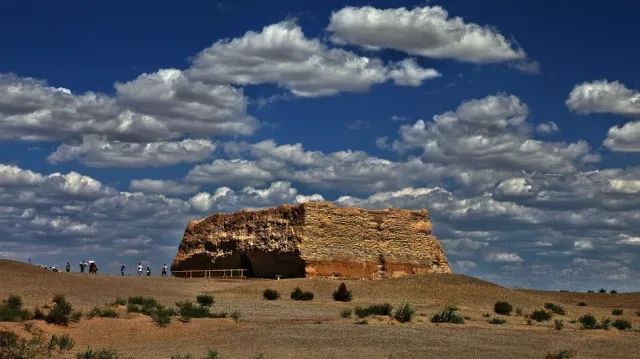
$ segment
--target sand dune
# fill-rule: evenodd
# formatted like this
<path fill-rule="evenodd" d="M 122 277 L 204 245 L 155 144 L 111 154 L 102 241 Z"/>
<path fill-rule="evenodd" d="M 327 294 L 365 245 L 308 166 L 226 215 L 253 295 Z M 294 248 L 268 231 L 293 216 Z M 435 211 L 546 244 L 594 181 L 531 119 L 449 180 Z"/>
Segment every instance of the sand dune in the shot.
<path fill-rule="evenodd" d="M 163 278 L 159 277 L 124 277 L 75 273 L 51 273 L 32 266 L 11 261 L 0 261 L 0 298 L 12 293 L 20 294 L 28 307 L 45 304 L 55 294 L 65 294 L 74 306 L 85 310 L 112 301 L 116 298 L 137 295 L 152 296 L 168 306 L 179 300 L 191 300 L 199 293 L 213 293 L 216 299 L 215 310 L 239 311 L 243 318 L 237 323 L 229 319 L 195 319 L 186 324 L 175 320 L 166 328 L 157 327 L 149 317 L 137 314 L 124 314 L 117 319 L 97 318 L 61 327 L 34 321 L 34 326 L 48 333 L 69 333 L 76 341 L 76 348 L 93 347 L 111 347 L 136 358 L 169 358 L 172 354 L 187 353 L 202 355 L 208 349 L 216 349 L 223 358 L 252 358 L 262 353 L 267 358 L 345 358 L 543 358 L 546 353 L 564 349 L 575 349 L 578 358 L 640 358 L 640 332 L 621 332 L 615 329 L 585 331 L 568 322 L 590 312 L 599 318 L 612 317 L 611 308 L 623 308 L 624 314 L 620 317 L 630 320 L 636 328 L 640 328 L 640 317 L 634 313 L 640 309 L 640 293 L 610 294 L 596 294 L 508 289 L 488 282 L 462 275 L 438 274 L 373 281 L 346 281 L 355 296 L 351 303 L 334 302 L 330 296 L 340 282 L 328 279 L 297 279 L 279 280 L 250 279 L 240 280 Z M 493 304 L 499 300 L 506 300 L 526 313 L 543 306 L 545 302 L 554 302 L 565 307 L 567 315 L 554 317 L 564 320 L 566 327 L 561 331 L 554 330 L 552 321 L 527 325 L 525 317 L 512 315 L 504 325 L 490 325 L 482 314 L 493 312 Z M 386 301 L 396 306 L 406 301 L 416 307 L 417 315 L 411 323 L 400 324 L 387 318 L 370 318 L 367 325 L 355 325 L 355 320 L 340 318 L 340 310 Z M 457 305 L 467 319 L 464 325 L 430 323 L 428 317 L 446 305 Z M 289 291 L 298 286 L 316 293 L 312 302 L 296 302 L 288 298 Z M 278 289 L 284 297 L 277 301 L 262 300 L 262 291 L 266 288 Z M 23 323 L 0 323 L 0 329 L 21 330 Z M 585 307 L 576 306 L 581 301 L 588 303 Z"/>

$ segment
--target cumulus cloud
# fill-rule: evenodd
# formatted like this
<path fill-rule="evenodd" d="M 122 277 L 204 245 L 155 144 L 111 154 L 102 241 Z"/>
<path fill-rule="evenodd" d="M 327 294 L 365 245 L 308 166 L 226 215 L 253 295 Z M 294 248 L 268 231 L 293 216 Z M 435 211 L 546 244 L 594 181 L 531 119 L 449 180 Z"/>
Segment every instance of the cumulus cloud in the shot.
<path fill-rule="evenodd" d="M 193 193 L 199 190 L 199 186 L 185 183 L 179 181 L 171 180 L 141 179 L 135 179 L 130 182 L 129 189 L 134 192 L 140 192 L 154 194 L 172 194 L 176 195 Z"/>
<path fill-rule="evenodd" d="M 525 60 L 526 56 L 525 52 L 492 27 L 466 22 L 461 17 L 450 17 L 447 11 L 439 6 L 429 6 L 412 8 L 380 9 L 369 6 L 363 7 L 346 7 L 332 14 L 328 28 L 333 34 L 333 40 L 339 43 L 352 43 L 372 49 L 388 48 L 403 51 L 410 54 L 436 58 L 449 58 L 474 63 L 484 63 Z"/>
<path fill-rule="evenodd" d="M 620 126 L 614 126 L 609 129 L 606 137 L 603 143 L 606 147 L 614 151 L 625 152 L 640 152 L 640 121 L 632 121 Z"/>
<path fill-rule="evenodd" d="M 189 77 L 196 80 L 214 84 L 225 83 L 242 85 L 272 83 L 288 89 L 296 95 L 308 97 L 330 95 L 343 91 L 364 91 L 374 84 L 382 83 L 392 78 L 397 84 L 415 86 L 424 80 L 437 76 L 437 71 L 430 69 L 423 69 L 410 60 L 388 67 L 379 59 L 366 57 L 338 48 L 330 48 L 317 39 L 310 39 L 305 36 L 301 28 L 293 21 L 283 21 L 263 28 L 261 32 L 248 31 L 243 37 L 219 41 L 198 54 L 188 72 Z"/>
<path fill-rule="evenodd" d="M 559 131 L 559 127 L 557 125 L 554 121 L 549 121 L 547 122 L 541 123 L 537 126 L 536 127 L 536 132 L 541 133 L 539 134 L 545 135 L 557 132 Z"/>
<path fill-rule="evenodd" d="M 572 110 L 581 114 L 598 113 L 610 113 L 619 115 L 635 117 L 640 116 L 640 91 L 629 89 L 625 85 L 617 81 L 599 80 L 591 82 L 585 82 L 574 87 L 566 101 L 566 105 Z"/>
<path fill-rule="evenodd" d="M 241 91 L 228 86 L 211 86 L 197 83 L 186 85 L 184 78 L 178 70 L 167 70 L 157 75 L 143 75 L 132 83 L 118 84 L 124 103 L 119 98 L 91 92 L 75 95 L 68 89 L 49 86 L 45 81 L 29 78 L 22 78 L 12 74 L 0 74 L 0 138 L 5 139 L 60 141 L 79 138 L 83 135 L 94 134 L 107 137 L 112 140 L 139 142 L 163 140 L 181 137 L 188 134 L 203 135 L 237 134 L 244 135 L 252 133 L 257 127 L 257 121 L 246 113 L 246 100 Z M 150 89 L 143 90 L 148 84 Z"/>
<path fill-rule="evenodd" d="M 78 144 L 62 144 L 47 158 L 50 163 L 59 163 L 74 160 L 78 160 L 91 167 L 158 167 L 172 165 L 183 162 L 191 163 L 201 161 L 210 156 L 216 145 L 209 140 L 201 139 L 197 140 L 187 139 L 180 141 L 167 141 L 144 143 L 134 143 L 108 140 L 104 137 L 86 135 L 82 137 L 82 142 Z"/>
<path fill-rule="evenodd" d="M 516 170 L 521 169 L 562 173 L 573 172 L 580 168 L 586 163 L 598 161 L 598 156 L 590 153 L 589 146 L 585 140 L 572 143 L 539 141 L 531 137 L 531 127 L 526 121 L 528 107 L 513 95 L 497 95 L 465 101 L 456 110 L 434 116 L 432 121 L 419 120 L 413 124 L 401 126 L 399 140 L 395 141 L 393 147 L 401 152 L 417 148 L 425 150 L 422 157 L 426 160 L 450 164 L 455 163 L 462 164 L 467 168 L 483 168 Z"/>
<path fill-rule="evenodd" d="M 509 252 L 492 252 L 487 255 L 485 259 L 489 262 L 500 263 L 521 263 L 524 261 L 517 253 Z"/>

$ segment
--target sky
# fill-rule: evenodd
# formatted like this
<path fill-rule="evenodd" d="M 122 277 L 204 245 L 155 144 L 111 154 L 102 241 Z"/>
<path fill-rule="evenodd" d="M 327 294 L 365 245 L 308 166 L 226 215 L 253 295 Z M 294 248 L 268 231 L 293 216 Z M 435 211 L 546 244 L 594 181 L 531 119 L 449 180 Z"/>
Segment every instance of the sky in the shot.
<path fill-rule="evenodd" d="M 54 2 L 3 0 L 0 4 L 0 257 L 57 266 L 95 258 L 103 272 L 117 272 L 123 263 L 132 269 L 138 261 L 157 269 L 172 260 L 188 220 L 215 213 L 325 199 L 341 206 L 429 208 L 435 232 L 445 248 L 452 270 L 508 286 L 547 289 L 640 291 L 640 117 L 639 30 L 634 20 L 640 5 L 632 1 L 585 2 L 565 1 L 552 5 L 538 1 L 289 1 L 164 1 Z"/>

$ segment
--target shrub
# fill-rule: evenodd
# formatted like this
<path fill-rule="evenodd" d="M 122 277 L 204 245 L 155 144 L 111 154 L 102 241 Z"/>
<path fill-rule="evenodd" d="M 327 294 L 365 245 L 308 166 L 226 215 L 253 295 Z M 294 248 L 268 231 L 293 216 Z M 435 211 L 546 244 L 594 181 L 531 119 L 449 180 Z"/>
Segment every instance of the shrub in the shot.
<path fill-rule="evenodd" d="M 578 321 L 581 325 L 582 330 L 583 329 L 597 329 L 599 328 L 599 324 L 597 320 L 594 315 L 589 314 L 588 314 L 581 316 L 578 320 Z"/>
<path fill-rule="evenodd" d="M 553 353 L 547 353 L 545 357 L 545 359 L 570 359 L 575 357 L 575 352 L 572 350 L 560 350 L 560 351 Z"/>
<path fill-rule="evenodd" d="M 103 308 L 95 306 L 91 311 L 86 314 L 86 319 L 91 319 L 95 317 L 113 318 L 117 318 L 118 316 L 117 312 L 114 309 L 110 308 Z"/>
<path fill-rule="evenodd" d="M 515 314 L 518 316 L 522 316 L 523 312 L 523 309 L 519 307 L 515 309 Z"/>
<path fill-rule="evenodd" d="M 362 325 L 367 325 L 368 323 L 369 322 L 365 319 L 360 319 L 355 321 L 355 324 Z"/>
<path fill-rule="evenodd" d="M 34 309 L 32 319 L 39 320 L 44 320 L 45 316 L 44 312 L 39 308 L 41 307 L 36 306 Z"/>
<path fill-rule="evenodd" d="M 611 323 L 612 326 L 618 329 L 623 331 L 632 329 L 632 325 L 631 324 L 628 320 L 621 319 L 617 319 Z"/>
<path fill-rule="evenodd" d="M 127 305 L 127 300 L 123 298 L 119 297 L 118 297 L 110 304 L 113 306 L 120 305 L 118 306 L 123 306 Z"/>
<path fill-rule="evenodd" d="M 204 294 L 202 295 L 198 295 L 196 298 L 197 301 L 200 305 L 210 307 L 215 303 L 214 298 L 212 295 Z"/>
<path fill-rule="evenodd" d="M 50 340 L 48 345 L 48 349 L 51 350 L 57 349 L 61 351 L 65 351 L 73 349 L 75 342 L 68 334 L 64 334 L 59 336 L 53 335 Z"/>
<path fill-rule="evenodd" d="M 623 310 L 619 308 L 618 308 L 611 310 L 611 314 L 614 315 L 619 316 L 623 314 Z"/>
<path fill-rule="evenodd" d="M 431 322 L 436 323 L 447 323 L 460 324 L 464 324 L 464 317 L 457 312 L 458 308 L 454 307 L 448 307 L 435 314 L 431 318 Z"/>
<path fill-rule="evenodd" d="M 118 352 L 114 349 L 99 349 L 95 350 L 90 348 L 88 348 L 76 354 L 76 359 L 118 359 L 122 358 Z"/>
<path fill-rule="evenodd" d="M 352 313 L 352 310 L 350 309 L 345 309 L 340 312 L 340 316 L 343 318 L 350 318 Z"/>
<path fill-rule="evenodd" d="M 544 306 L 545 308 L 550 310 L 552 312 L 559 315 L 565 315 L 565 309 L 561 306 L 553 303 L 547 302 Z"/>
<path fill-rule="evenodd" d="M 296 300 L 307 301 L 313 300 L 314 296 L 313 292 L 303 291 L 298 287 L 293 290 L 290 296 L 292 300 Z"/>
<path fill-rule="evenodd" d="M 388 303 L 381 304 L 376 304 L 370 305 L 366 307 L 356 307 L 354 310 L 354 314 L 359 317 L 362 318 L 372 315 L 376 315 L 391 316 L 393 307 Z"/>
<path fill-rule="evenodd" d="M 41 335 L 34 335 L 30 340 L 19 338 L 13 331 L 0 331 L 0 358 L 15 359 L 28 359 L 45 357 L 49 357 L 50 352 L 47 347 L 43 342 Z"/>
<path fill-rule="evenodd" d="M 500 301 L 495 303 L 494 307 L 494 311 L 498 314 L 506 315 L 510 315 L 511 312 L 513 308 L 511 304 L 505 301 Z"/>
<path fill-rule="evenodd" d="M 70 314 L 69 318 L 71 322 L 79 322 L 82 316 L 82 311 L 80 310 L 76 311 L 74 311 Z"/>
<path fill-rule="evenodd" d="M 577 306 L 587 306 L 587 303 L 583 302 L 579 302 L 578 304 L 577 302 Z"/>
<path fill-rule="evenodd" d="M 208 307 L 194 305 L 191 301 L 186 301 L 184 302 L 176 302 L 176 306 L 178 307 L 178 312 L 183 320 L 188 320 L 192 318 L 208 318 L 213 317 Z"/>
<path fill-rule="evenodd" d="M 158 308 L 157 306 L 155 313 L 151 316 L 154 321 L 157 325 L 161 327 L 165 327 L 170 324 L 172 315 L 175 315 L 175 311 L 172 309 L 159 306 Z"/>
<path fill-rule="evenodd" d="M 136 296 L 132 297 L 128 297 L 128 304 L 134 304 L 138 305 L 142 307 L 154 307 L 158 306 L 158 302 L 153 298 L 151 297 Z"/>
<path fill-rule="evenodd" d="M 534 310 L 530 316 L 530 318 L 534 320 L 539 322 L 544 321 L 548 321 L 551 319 L 552 315 L 551 313 L 546 311 L 542 309 L 537 309 L 539 310 Z"/>
<path fill-rule="evenodd" d="M 280 298 L 280 294 L 277 290 L 271 289 L 265 289 L 263 293 L 263 295 L 264 299 L 269 300 L 276 300 Z"/>
<path fill-rule="evenodd" d="M 229 315 L 235 322 L 239 322 L 241 318 L 241 313 L 238 311 L 234 311 Z"/>
<path fill-rule="evenodd" d="M 333 293 L 333 299 L 336 301 L 348 302 L 352 300 L 352 292 L 348 290 L 346 285 L 343 281 L 339 286 L 337 290 Z"/>
<path fill-rule="evenodd" d="M 599 290 L 599 293 L 603 294 L 607 292 L 606 289 L 602 288 Z"/>
<path fill-rule="evenodd" d="M 394 318 L 401 323 L 410 322 L 415 312 L 415 311 L 410 304 L 406 303 L 404 304 L 403 304 L 396 310 L 394 314 Z"/>
<path fill-rule="evenodd" d="M 142 308 L 140 305 L 130 303 L 128 304 L 127 305 L 127 312 L 132 313 L 140 313 Z"/>
<path fill-rule="evenodd" d="M 554 329 L 559 331 L 563 329 L 564 328 L 564 324 L 563 320 L 559 319 L 555 319 L 554 322 Z"/>
<path fill-rule="evenodd" d="M 70 303 L 67 302 L 63 295 L 56 295 L 53 300 L 55 304 L 54 305 L 49 312 L 45 317 L 45 320 L 47 323 L 61 325 L 68 325 L 73 309 Z"/>
<path fill-rule="evenodd" d="M 599 324 L 599 329 L 608 330 L 611 323 L 611 319 L 607 318 L 605 318 L 601 320 Z"/>
<path fill-rule="evenodd" d="M 31 317 L 30 313 L 26 310 L 22 308 L 22 300 L 20 296 L 14 295 L 9 295 L 7 299 L 3 300 L 0 304 L 0 321 L 12 322 L 16 322 L 24 320 L 30 319 Z"/>
<path fill-rule="evenodd" d="M 496 324 L 501 325 L 499 324 L 504 324 L 508 321 L 506 319 L 497 317 L 494 317 L 487 322 L 490 324 Z"/>

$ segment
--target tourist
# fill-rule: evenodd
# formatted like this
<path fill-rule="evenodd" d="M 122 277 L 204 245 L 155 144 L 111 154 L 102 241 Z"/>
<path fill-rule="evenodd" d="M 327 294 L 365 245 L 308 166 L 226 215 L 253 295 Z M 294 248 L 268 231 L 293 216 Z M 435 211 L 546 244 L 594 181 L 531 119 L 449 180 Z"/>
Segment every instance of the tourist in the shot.
<path fill-rule="evenodd" d="M 82 260 L 79 265 L 81 273 L 84 273 L 85 271 L 86 266 L 86 262 L 83 260 Z"/>
<path fill-rule="evenodd" d="M 162 268 L 162 276 L 165 277 L 167 276 L 167 269 L 168 269 L 166 264 L 164 264 Z"/>
<path fill-rule="evenodd" d="M 71 265 L 69 261 L 66 262 L 66 266 L 65 268 L 67 273 L 69 273 L 71 269 Z"/>
<path fill-rule="evenodd" d="M 139 261 L 137 268 L 137 272 L 138 276 L 142 276 L 143 268 L 140 262 Z"/>
<path fill-rule="evenodd" d="M 121 273 L 121 276 L 124 276 L 125 274 L 125 265 L 122 265 L 120 269 Z"/>
<path fill-rule="evenodd" d="M 92 274 L 97 274 L 98 269 L 96 264 L 95 261 L 91 260 L 89 262 L 89 272 Z"/>
<path fill-rule="evenodd" d="M 146 270 L 147 277 L 148 276 L 152 275 L 151 274 L 151 270 L 149 265 L 147 265 Z"/>

